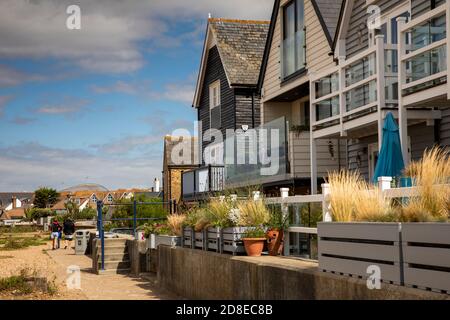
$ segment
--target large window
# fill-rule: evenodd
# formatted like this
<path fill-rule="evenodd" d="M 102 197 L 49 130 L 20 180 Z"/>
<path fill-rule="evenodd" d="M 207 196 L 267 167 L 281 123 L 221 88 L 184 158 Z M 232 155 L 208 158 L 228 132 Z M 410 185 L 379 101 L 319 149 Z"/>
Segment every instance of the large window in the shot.
<path fill-rule="evenodd" d="M 221 112 L 220 107 L 221 103 L 220 94 L 220 80 L 218 80 L 211 84 L 209 88 L 209 92 L 210 112 L 210 128 L 214 128 L 219 129 L 221 126 Z"/>
<path fill-rule="evenodd" d="M 304 18 L 304 4 L 303 0 L 293 0 L 283 7 L 283 44 L 282 48 L 283 54 L 283 79 L 304 68 L 306 63 L 305 56 L 305 41 Z"/>

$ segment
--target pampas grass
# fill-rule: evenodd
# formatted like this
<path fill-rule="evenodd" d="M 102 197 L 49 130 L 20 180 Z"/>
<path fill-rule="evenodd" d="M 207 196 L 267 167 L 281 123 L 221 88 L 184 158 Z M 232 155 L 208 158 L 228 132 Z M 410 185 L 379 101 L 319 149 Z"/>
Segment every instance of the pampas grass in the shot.
<path fill-rule="evenodd" d="M 169 214 L 167 218 L 167 224 L 173 234 L 177 236 L 181 236 L 182 234 L 182 228 L 183 224 L 186 219 L 186 215 L 182 214 Z"/>
<path fill-rule="evenodd" d="M 207 207 L 209 214 L 209 219 L 212 224 L 217 227 L 222 227 L 222 228 L 231 226 L 233 224 L 230 218 L 230 212 L 233 207 L 232 203 L 228 200 L 224 199 L 222 200 L 216 199 L 212 199 L 209 203 Z"/>
<path fill-rule="evenodd" d="M 341 170 L 341 171 L 328 173 L 328 182 L 330 185 L 330 197 L 331 213 L 334 221 L 345 222 L 355 221 L 355 207 L 357 200 L 355 194 L 361 190 L 361 184 L 362 180 L 358 171 Z"/>
<path fill-rule="evenodd" d="M 251 200 L 249 201 L 242 201 L 237 204 L 237 209 L 239 213 L 236 218 L 237 225 L 242 226 L 261 226 L 267 224 L 270 220 L 270 213 L 264 202 L 261 200 L 255 201 Z"/>
<path fill-rule="evenodd" d="M 391 202 L 378 188 L 365 182 L 358 171 L 341 170 L 341 171 L 329 173 L 328 183 L 330 184 L 330 194 L 331 213 L 334 221 L 344 222 L 359 221 L 390 221 L 395 220 L 395 212 L 392 207 Z"/>
<path fill-rule="evenodd" d="M 411 176 L 414 180 L 419 192 L 418 197 L 411 197 L 408 204 L 403 208 L 402 212 L 403 218 L 407 221 L 444 221 L 449 218 L 450 204 L 450 186 L 448 185 L 450 181 L 450 150 L 448 147 L 442 148 L 438 146 L 425 150 L 421 161 L 413 162 L 405 169 L 405 173 Z"/>

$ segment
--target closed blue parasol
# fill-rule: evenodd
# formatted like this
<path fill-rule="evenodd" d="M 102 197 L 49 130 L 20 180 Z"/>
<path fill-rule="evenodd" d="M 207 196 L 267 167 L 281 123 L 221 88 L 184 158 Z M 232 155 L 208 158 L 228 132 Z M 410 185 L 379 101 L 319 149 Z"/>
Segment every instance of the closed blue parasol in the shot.
<path fill-rule="evenodd" d="M 404 162 L 402 154 L 399 132 L 397 125 L 391 112 L 388 112 L 384 121 L 382 143 L 381 149 L 379 155 L 374 174 L 373 180 L 374 184 L 378 181 L 378 177 L 385 176 L 396 177 L 400 176 L 404 167 Z"/>

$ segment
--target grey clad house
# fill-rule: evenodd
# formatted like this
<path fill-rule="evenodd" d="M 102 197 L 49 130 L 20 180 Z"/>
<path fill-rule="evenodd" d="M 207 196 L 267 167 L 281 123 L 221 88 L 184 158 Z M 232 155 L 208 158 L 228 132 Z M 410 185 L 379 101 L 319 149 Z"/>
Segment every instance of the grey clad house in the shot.
<path fill-rule="evenodd" d="M 442 0 L 431 1 L 421 0 L 280 0 L 275 2 L 259 83 L 261 90 L 261 123 L 266 124 L 284 118 L 288 133 L 286 139 L 287 145 L 286 172 L 275 177 L 259 177 L 262 184 L 273 183 L 275 187 L 288 186 L 296 193 L 316 193 L 329 171 L 346 168 L 359 170 L 367 180 L 372 180 L 381 143 L 383 122 L 387 113 L 391 112 L 397 120 L 399 125 L 404 162 L 408 163 L 421 157 L 425 149 L 437 144 L 445 146 L 450 145 L 450 95 L 447 67 L 450 63 L 448 54 L 449 2 Z"/>
<path fill-rule="evenodd" d="M 404 161 L 406 164 L 421 157 L 425 149 L 436 144 L 450 145 L 450 104 L 448 100 L 450 92 L 447 82 L 449 13 L 449 2 L 441 0 L 432 1 L 420 0 L 399 1 L 395 0 L 348 0 L 343 2 L 340 12 L 339 22 L 332 45 L 332 57 L 337 64 L 310 75 L 311 115 L 311 163 L 318 163 L 317 147 L 323 139 L 335 139 L 346 140 L 346 166 L 350 169 L 358 169 L 367 179 L 372 180 L 381 143 L 383 122 L 387 112 L 391 112 L 398 121 Z M 317 166 L 312 165 L 312 177 L 318 177 Z"/>

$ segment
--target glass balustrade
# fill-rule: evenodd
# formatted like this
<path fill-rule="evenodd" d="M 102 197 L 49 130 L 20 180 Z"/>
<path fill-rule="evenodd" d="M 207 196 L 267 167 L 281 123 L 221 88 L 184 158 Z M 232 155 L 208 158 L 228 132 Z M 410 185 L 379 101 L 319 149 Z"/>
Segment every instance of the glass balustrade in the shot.
<path fill-rule="evenodd" d="M 376 69 L 375 54 L 371 54 L 367 56 L 356 62 L 345 69 L 345 78 L 346 86 L 349 86 L 353 84 L 363 80 L 375 74 L 376 73 Z"/>
<path fill-rule="evenodd" d="M 363 106 L 376 101 L 377 92 L 376 91 L 376 80 L 373 80 L 363 85 L 346 92 L 345 96 L 346 100 L 346 110 L 347 112 Z"/>
<path fill-rule="evenodd" d="M 406 60 L 406 81 L 407 83 L 415 81 L 432 75 L 447 70 L 446 59 L 446 46 L 442 46 L 437 48 L 427 51 L 422 54 L 415 56 L 410 59 Z"/>
<path fill-rule="evenodd" d="M 327 118 L 339 115 L 339 96 L 336 96 L 329 99 L 324 100 L 316 104 L 316 120 L 318 121 L 323 120 Z"/>

